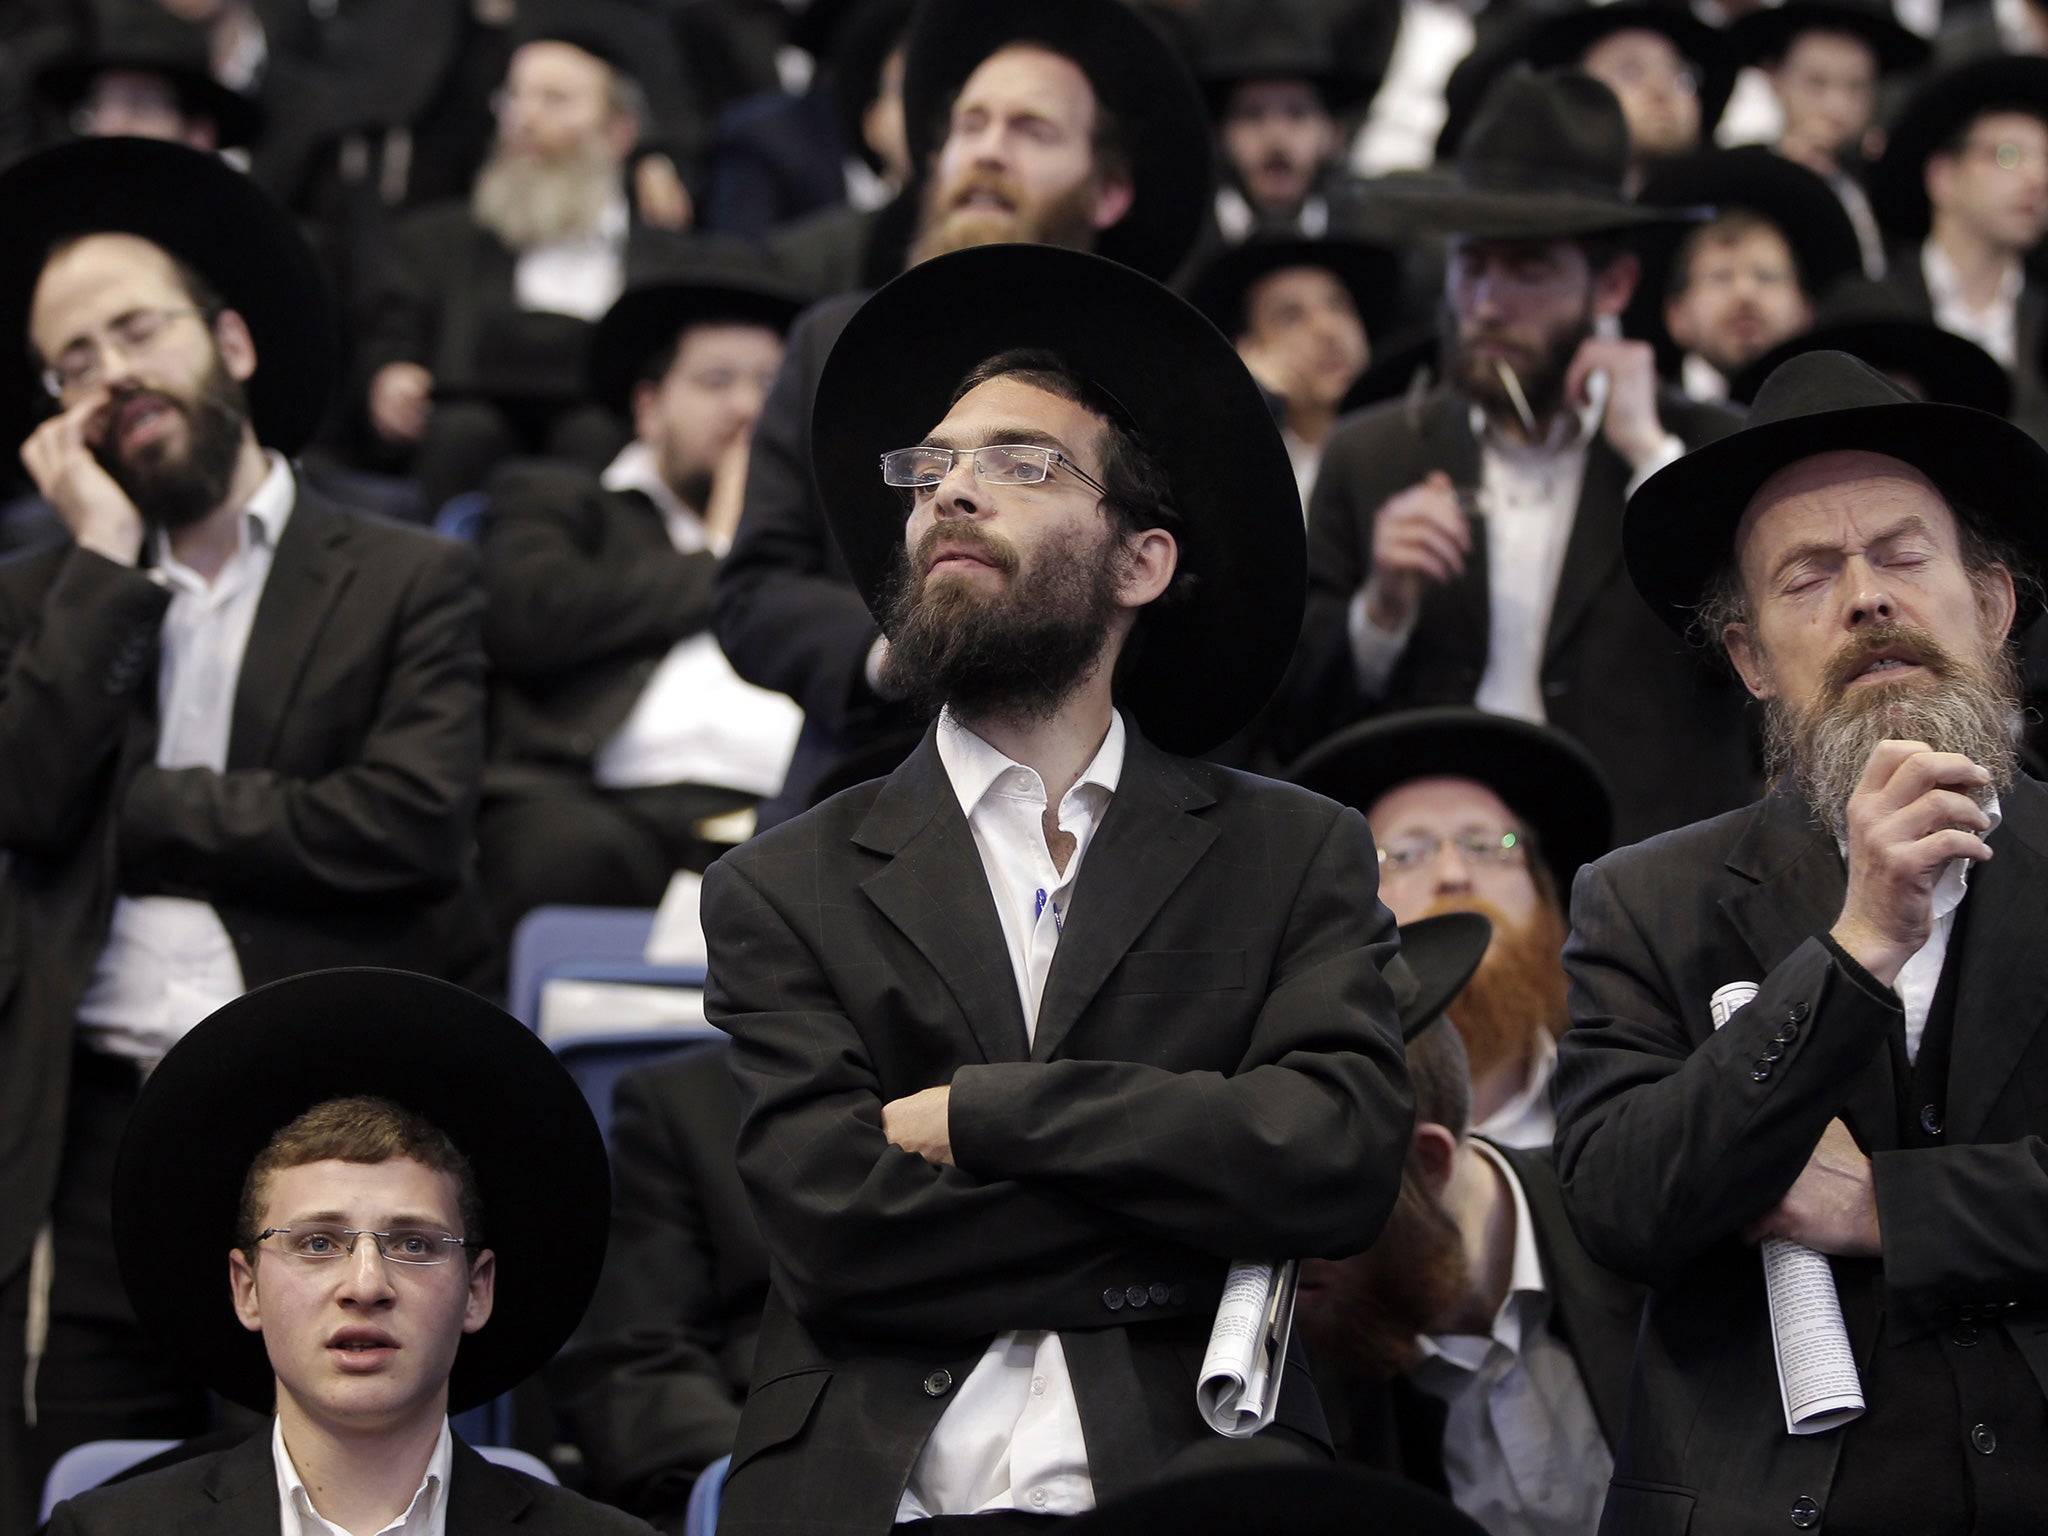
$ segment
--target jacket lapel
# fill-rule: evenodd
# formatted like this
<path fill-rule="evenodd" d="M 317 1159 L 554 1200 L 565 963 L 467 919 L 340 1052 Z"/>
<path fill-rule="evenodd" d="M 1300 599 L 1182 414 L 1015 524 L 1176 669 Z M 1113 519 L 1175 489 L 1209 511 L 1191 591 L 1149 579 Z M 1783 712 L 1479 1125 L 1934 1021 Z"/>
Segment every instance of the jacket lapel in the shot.
<path fill-rule="evenodd" d="M 1213 825 L 1188 813 L 1213 803 L 1213 798 L 1176 763 L 1131 729 L 1117 791 L 1088 849 L 1042 997 L 1031 1054 L 1033 1061 L 1050 1061 L 1106 979 L 1218 835 Z"/>
<path fill-rule="evenodd" d="M 1598 436 L 1588 445 L 1580 492 L 1546 632 L 1545 658 L 1554 657 L 1569 639 L 1597 596 L 1611 585 L 1621 561 L 1621 516 L 1629 474 L 1626 463 Z"/>
<path fill-rule="evenodd" d="M 280 1529 L 280 1497 L 271 1447 L 271 1429 L 267 1426 L 220 1455 L 201 1480 L 201 1490 L 210 1503 L 207 1508 L 188 1516 L 178 1524 L 181 1531 L 212 1536 L 276 1536 Z"/>
<path fill-rule="evenodd" d="M 534 1499 L 531 1489 L 518 1477 L 490 1463 L 458 1437 L 453 1440 L 449 1486 L 447 1490 L 446 1536 L 494 1536 L 519 1520 Z"/>
<path fill-rule="evenodd" d="M 230 769 L 258 766 L 270 760 L 279 733 L 330 613 L 356 571 L 347 549 L 350 533 L 348 518 L 311 490 L 299 476 L 293 512 L 279 540 L 251 628 L 235 696 L 228 759 Z"/>
<path fill-rule="evenodd" d="M 1975 1139 L 2048 1015 L 2048 961 L 2043 958 L 2041 935 L 2048 930 L 2048 791 L 2031 779 L 2020 778 L 2001 799 L 2002 824 L 1991 840 L 1995 856 L 1970 873 L 1971 915 L 1963 954 L 1948 1092 L 1948 1142 L 1956 1146 Z"/>
<path fill-rule="evenodd" d="M 857 844 L 891 860 L 861 884 L 863 891 L 929 962 L 947 986 L 988 1062 L 1025 1060 L 1027 1039 L 1014 971 L 979 852 L 937 750 L 935 731 L 928 731 L 920 745 L 886 783 L 852 839 Z"/>

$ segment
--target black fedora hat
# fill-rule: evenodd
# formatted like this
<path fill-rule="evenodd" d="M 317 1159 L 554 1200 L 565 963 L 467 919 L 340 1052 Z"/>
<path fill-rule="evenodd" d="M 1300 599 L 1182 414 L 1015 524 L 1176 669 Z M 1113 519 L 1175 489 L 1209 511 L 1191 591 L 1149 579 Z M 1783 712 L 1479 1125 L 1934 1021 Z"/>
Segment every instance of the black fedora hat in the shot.
<path fill-rule="evenodd" d="M 1610 88 L 1575 68 L 1542 73 L 1519 64 L 1496 80 L 1459 147 L 1450 174 L 1386 179 L 1374 190 L 1377 206 L 1421 235 L 1461 235 L 1479 239 L 1546 240 L 1622 233 L 1697 217 L 1701 213 L 1640 206 L 1626 195 L 1630 138 L 1621 107 Z"/>
<path fill-rule="evenodd" d="M 1728 436 L 1694 450 L 1649 478 L 1628 502 L 1623 521 L 1623 556 L 1638 592 L 1675 632 L 1690 634 L 1694 605 L 1733 556 L 1735 530 L 1756 492 L 1780 469 L 1805 458 L 1837 450 L 1860 450 L 1898 459 L 1922 472 L 1950 502 L 1967 508 L 1985 530 L 2001 536 L 2037 571 L 2048 564 L 2048 524 L 2038 514 L 2034 499 L 2048 480 L 2048 451 L 2014 424 L 1979 410 L 1915 399 L 1869 364 L 1844 352 L 1816 351 L 1796 356 L 1779 367 L 1758 391 L 1745 426 Z"/>
<path fill-rule="evenodd" d="M 1483 1536 L 1483 1528 L 1442 1496 L 1394 1474 L 1338 1465 L 1266 1463 L 1160 1479 L 1108 1500 L 1070 1522 L 1072 1536 L 1235 1536 L 1284 1532 L 1291 1536 L 1353 1536 L 1364 1529 L 1408 1536 Z"/>
<path fill-rule="evenodd" d="M 734 262 L 706 262 L 628 288 L 596 324 L 589 343 L 589 386 L 593 397 L 623 415 L 629 415 L 631 391 L 651 359 L 670 347 L 686 327 L 703 323 L 727 322 L 759 324 L 784 333 L 806 301 L 801 291 L 769 273 Z"/>
<path fill-rule="evenodd" d="M 1455 911 L 1417 920 L 1400 928 L 1401 950 L 1382 972 L 1393 994 L 1404 1042 L 1411 1042 L 1431 1023 L 1438 1018 L 1468 983 L 1482 961 L 1492 938 L 1492 922 L 1479 912 Z"/>
<path fill-rule="evenodd" d="M 1939 327 L 1896 286 L 1858 276 L 1839 281 L 1818 304 L 1813 326 L 1759 358 L 1729 381 L 1729 398 L 1748 406 L 1771 373 L 1791 358 L 1810 351 L 1831 350 L 1850 353 L 1898 382 L 1909 384 L 1924 400 L 1970 407 L 2004 417 L 2010 412 L 2013 396 L 2012 376 L 1978 344 Z"/>
<path fill-rule="evenodd" d="M 1118 119 L 1130 151 L 1134 198 L 1129 212 L 1095 241 L 1098 253 L 1164 280 L 1179 268 L 1202 225 L 1214 188 L 1213 141 L 1201 97 L 1188 66 L 1157 27 L 1124 0 L 1030 0 L 1030 4 L 1004 5 L 985 0 L 924 0 L 912 23 L 907 46 L 903 95 L 911 163 L 921 179 L 946 136 L 949 105 L 974 71 L 989 56 L 1012 44 L 1037 44 L 1074 61 L 1087 75 L 1099 99 Z"/>
<path fill-rule="evenodd" d="M 1737 18 L 1725 30 L 1728 54 L 1745 64 L 1764 65 L 1780 59 L 1796 38 L 1807 32 L 1839 33 L 1857 37 L 1870 47 L 1882 73 L 1918 68 L 1932 56 L 1932 45 L 1897 20 L 1889 5 L 1880 0 L 1785 0 L 1779 4 L 1761 7 Z"/>
<path fill-rule="evenodd" d="M 1608 852 L 1612 838 L 1612 792 L 1605 772 L 1581 745 L 1553 727 L 1462 706 L 1439 706 L 1396 712 L 1344 729 L 1311 748 L 1285 774 L 1289 780 L 1366 812 L 1384 795 L 1401 785 L 1426 777 L 1470 778 L 1492 790 L 1534 835 L 1561 898 L 1567 896 L 1578 868 Z"/>
<path fill-rule="evenodd" d="M 1310 239 L 1288 236 L 1256 236 L 1219 254 L 1196 274 L 1186 289 L 1187 297 L 1224 335 L 1236 338 L 1245 329 L 1247 300 L 1254 285 L 1274 273 L 1304 266 L 1326 270 L 1343 285 L 1358 310 L 1369 340 L 1375 340 L 1398 312 L 1402 274 L 1402 255 L 1388 248 L 1349 238 Z"/>
<path fill-rule="evenodd" d="M 213 77 L 207 35 L 197 26 L 172 15 L 154 3 L 98 9 L 89 46 L 52 62 L 36 75 L 35 92 L 48 108 L 67 116 L 85 97 L 95 76 L 111 70 L 163 75 L 172 85 L 187 117 L 205 117 L 214 124 L 219 149 L 251 144 L 263 128 L 263 111 L 253 99 L 229 88 Z"/>
<path fill-rule="evenodd" d="M 287 212 L 216 156 L 168 143 L 126 138 L 80 140 L 30 156 L 0 174 L 0 333 L 25 352 L 33 293 L 50 247 L 66 237 L 98 232 L 128 233 L 151 241 L 198 270 L 248 325 L 257 349 L 257 370 L 246 387 L 256 432 L 262 444 L 290 455 L 310 438 L 327 404 L 340 365 L 337 311 L 316 258 Z M 25 361 L 0 372 L 0 440 L 17 445 L 40 418 L 48 402 Z"/>
<path fill-rule="evenodd" d="M 248 1168 L 272 1135 L 308 1109 L 338 1096 L 373 1095 L 410 1108 L 448 1135 L 472 1166 L 483 1205 L 483 1241 L 499 1258 L 490 1322 L 462 1341 L 449 1383 L 451 1412 L 489 1400 L 539 1369 L 571 1334 L 596 1286 L 608 1230 L 609 1176 L 603 1141 L 580 1091 L 546 1045 L 516 1020 L 461 987 L 418 975 L 373 967 L 306 973 L 256 989 L 213 1013 L 167 1053 L 137 1100 L 117 1158 L 112 1220 L 123 1281 L 142 1324 L 216 1392 L 261 1412 L 272 1406 L 274 1381 L 263 1340 L 242 1327 L 231 1308 L 226 1261 L 230 1247 L 254 1234 L 236 1232 L 240 1193 Z"/>
<path fill-rule="evenodd" d="M 903 556 L 904 506 L 879 475 L 880 454 L 917 443 L 946 416 L 954 390 L 970 369 L 996 354 L 1019 348 L 1047 349 L 1117 402 L 1167 472 L 1182 520 L 1180 566 L 1195 579 L 1182 600 L 1144 615 L 1121 701 L 1150 739 L 1172 752 L 1198 756 L 1252 720 L 1280 680 L 1297 639 L 1306 585 L 1305 535 L 1291 465 L 1263 397 L 1228 340 L 1182 299 L 1151 279 L 1108 259 L 1049 246 L 1000 243 L 956 252 L 920 264 L 879 291 L 852 317 L 825 364 L 812 417 L 812 457 L 833 534 L 869 607 L 879 613 L 891 573 Z"/>
<path fill-rule="evenodd" d="M 1323 18 L 1263 0 L 1228 5 L 1211 7 L 1204 20 L 1198 76 L 1212 116 L 1221 119 L 1234 88 L 1247 81 L 1299 79 L 1312 83 L 1330 114 L 1341 115 L 1363 104 L 1378 83 L 1340 59 Z"/>
<path fill-rule="evenodd" d="M 1923 181 L 1926 161 L 1978 116 L 1991 112 L 2020 111 L 2048 120 L 2048 58 L 2030 55 L 2000 55 L 1967 62 L 1931 77 L 1909 98 L 1890 130 L 1885 151 L 1871 171 L 1868 186 L 1873 206 L 1889 237 L 1916 242 L 1927 234 L 1932 216 Z"/>

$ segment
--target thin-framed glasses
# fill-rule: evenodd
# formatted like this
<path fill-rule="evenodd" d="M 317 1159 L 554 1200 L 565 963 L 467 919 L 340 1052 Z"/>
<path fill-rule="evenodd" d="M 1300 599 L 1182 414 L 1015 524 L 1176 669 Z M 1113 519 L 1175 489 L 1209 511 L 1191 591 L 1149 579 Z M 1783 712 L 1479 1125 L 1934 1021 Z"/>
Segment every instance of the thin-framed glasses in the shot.
<path fill-rule="evenodd" d="M 259 1244 L 269 1237 L 279 1237 L 281 1251 L 290 1257 L 307 1262 L 325 1262 L 353 1255 L 358 1238 L 370 1236 L 381 1257 L 393 1263 L 420 1266 L 445 1264 L 452 1256 L 450 1249 L 476 1250 L 482 1245 L 444 1232 L 421 1228 L 403 1228 L 386 1231 L 347 1229 L 332 1225 L 319 1224 L 293 1228 L 269 1228 L 258 1234 L 253 1242 Z"/>
<path fill-rule="evenodd" d="M 104 375 L 106 351 L 111 346 L 130 359 L 145 356 L 158 345 L 173 320 L 187 316 L 207 317 L 208 311 L 197 306 L 132 309 L 66 347 L 43 372 L 40 379 L 50 398 L 61 401 L 91 386 Z"/>
<path fill-rule="evenodd" d="M 883 453 L 880 463 L 885 484 L 897 488 L 924 489 L 936 486 L 951 471 L 961 454 L 971 454 L 975 479 L 982 483 L 998 485 L 1024 485 L 1044 482 L 1056 464 L 1101 496 L 1108 497 L 1107 489 L 1058 449 L 1031 444 L 992 444 L 967 451 L 926 445 Z"/>
<path fill-rule="evenodd" d="M 1526 861 L 1524 840 L 1514 830 L 1497 833 L 1469 831 L 1446 836 L 1418 834 L 1391 840 L 1378 847 L 1378 861 L 1383 872 L 1402 874 L 1413 873 L 1436 862 L 1446 846 L 1454 848 L 1465 863 L 1498 868 L 1520 865 Z"/>

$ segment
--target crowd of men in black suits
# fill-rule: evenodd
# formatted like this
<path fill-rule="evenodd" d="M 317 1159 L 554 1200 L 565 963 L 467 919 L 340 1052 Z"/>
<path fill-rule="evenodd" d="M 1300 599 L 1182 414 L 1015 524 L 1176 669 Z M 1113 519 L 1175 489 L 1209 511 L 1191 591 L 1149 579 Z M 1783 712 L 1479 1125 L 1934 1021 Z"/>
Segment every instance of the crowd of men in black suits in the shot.
<path fill-rule="evenodd" d="M 1597 7 L 1518 0 L 26 0 L 0 17 L 0 325 L 22 350 L 0 404 L 0 898 L 0 1532 L 24 1521 L 55 1458 L 81 1441 L 252 1430 L 276 1400 L 276 1450 L 186 1469 L 180 1493 L 301 1520 L 458 1530 L 560 1518 L 428 1432 L 482 1392 L 474 1342 L 407 1408 L 403 1486 L 326 1506 L 291 1475 L 375 1459 L 323 1417 L 260 1276 L 445 1268 L 351 1227 L 343 1253 L 237 1230 L 233 1313 L 272 1353 L 215 1370 L 135 1237 L 143 1128 L 178 1112 L 207 1036 L 324 1009 L 314 971 L 380 966 L 496 995 L 518 921 L 545 903 L 651 907 L 678 870 L 703 872 L 711 1018 L 733 1038 L 620 1085 L 609 1254 L 524 1313 L 531 1233 L 484 1251 L 513 1155 L 391 1059 L 323 1087 L 317 1044 L 185 1203 L 218 1193 L 350 1094 L 401 1108 L 305 1159 L 423 1167 L 471 1283 L 446 1301 L 547 1384 L 528 1437 L 590 1495 L 677 1531 L 699 1474 L 724 1454 L 727 1530 L 1001 1527 L 1115 1513 L 1154 1481 L 1277 1475 L 1332 1455 L 1435 1492 L 1490 1532 L 2025 1531 L 2048 1498 L 2042 992 L 2027 957 L 2048 851 L 2034 779 L 2048 445 L 2048 12 L 2030 0 L 1621 0 Z M 1260 1434 L 1233 1440 L 1197 1417 L 1192 1382 L 1228 1260 L 1303 1260 L 1296 1361 Z M 1790 1433 L 1758 1242 L 1822 1254 L 1868 1403 L 1845 1427 Z M 377 1374 L 381 1335 L 333 1343 L 335 1372 Z M 83 1502 L 59 1519 L 116 1531 L 143 1506 Z M 396 988 L 356 1003 L 424 1020 L 439 996 Z"/>

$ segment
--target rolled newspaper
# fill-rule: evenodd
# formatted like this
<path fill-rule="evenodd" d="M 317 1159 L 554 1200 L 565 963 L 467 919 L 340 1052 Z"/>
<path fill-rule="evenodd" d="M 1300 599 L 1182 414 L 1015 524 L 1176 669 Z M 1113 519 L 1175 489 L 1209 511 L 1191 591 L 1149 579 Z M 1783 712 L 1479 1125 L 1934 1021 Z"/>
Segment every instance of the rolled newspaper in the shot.
<path fill-rule="evenodd" d="M 1199 1412 L 1214 1431 L 1239 1439 L 1257 1433 L 1273 1420 L 1293 1322 L 1299 1262 L 1290 1260 L 1282 1264 L 1241 1260 L 1230 1267 L 1196 1388 Z"/>

